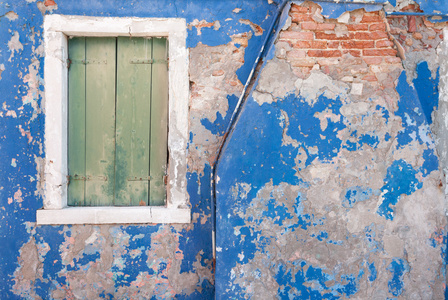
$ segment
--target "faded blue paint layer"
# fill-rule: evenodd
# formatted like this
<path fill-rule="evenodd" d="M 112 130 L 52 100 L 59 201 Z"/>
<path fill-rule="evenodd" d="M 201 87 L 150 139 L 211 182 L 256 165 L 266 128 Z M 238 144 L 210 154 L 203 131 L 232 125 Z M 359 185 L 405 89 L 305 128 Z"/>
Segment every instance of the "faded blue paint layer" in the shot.
<path fill-rule="evenodd" d="M 357 186 L 347 190 L 344 198 L 342 202 L 342 205 L 347 208 L 352 208 L 355 204 L 356 202 L 365 201 L 369 199 L 374 193 L 374 191 L 370 188 L 368 188 Z"/>
<path fill-rule="evenodd" d="M 369 273 L 370 274 L 368 278 L 371 282 L 375 281 L 377 277 L 377 271 L 375 265 L 375 263 L 373 262 L 368 265 Z"/>

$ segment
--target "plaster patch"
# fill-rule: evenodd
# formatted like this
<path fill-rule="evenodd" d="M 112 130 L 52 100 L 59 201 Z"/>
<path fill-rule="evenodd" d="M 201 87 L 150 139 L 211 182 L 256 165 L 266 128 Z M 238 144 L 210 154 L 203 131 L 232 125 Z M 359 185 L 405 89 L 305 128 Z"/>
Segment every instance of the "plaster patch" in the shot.
<path fill-rule="evenodd" d="M 363 84 L 361 83 L 352 83 L 352 87 L 350 93 L 350 94 L 357 95 L 362 95 L 363 91 Z"/>
<path fill-rule="evenodd" d="M 29 104 L 31 105 L 34 111 L 33 114 L 32 119 L 36 118 L 41 111 L 39 106 L 38 101 L 42 96 L 43 92 L 39 88 L 42 82 L 41 78 L 39 75 L 40 63 L 37 59 L 31 63 L 28 67 L 28 73 L 23 77 L 23 81 L 27 86 L 27 91 L 26 95 L 22 97 L 22 102 L 24 105 Z"/>
<path fill-rule="evenodd" d="M 272 95 L 268 93 L 262 93 L 255 90 L 254 90 L 252 95 L 255 101 L 260 105 L 264 104 L 265 103 L 272 104 L 270 103 L 274 102 L 274 99 Z"/>
<path fill-rule="evenodd" d="M 324 111 L 320 112 L 316 112 L 314 115 L 314 117 L 318 118 L 320 121 L 320 127 L 322 131 L 325 131 L 328 125 L 328 120 L 330 120 L 334 123 L 339 122 L 341 117 L 338 113 L 338 115 L 334 114 L 332 110 L 328 108 L 327 107 Z"/>
<path fill-rule="evenodd" d="M 205 21 L 207 20 L 203 20 L 199 21 L 198 19 L 196 19 L 187 25 L 187 27 L 190 31 L 193 27 L 195 27 L 197 31 L 197 35 L 201 35 L 202 33 L 202 28 L 209 28 L 213 27 L 214 30 L 219 30 L 219 29 L 221 26 L 219 21 L 209 22 Z"/>
<path fill-rule="evenodd" d="M 365 115 L 368 111 L 370 107 L 370 104 L 366 102 L 351 102 L 341 107 L 340 110 L 341 114 L 345 117 Z"/>
<path fill-rule="evenodd" d="M 338 81 L 334 81 L 331 77 L 319 71 L 312 70 L 308 78 L 304 79 L 297 79 L 295 85 L 297 89 L 300 96 L 304 97 L 305 101 L 312 107 L 317 101 L 318 97 L 322 95 L 329 99 L 335 100 L 339 97 L 345 99 L 347 95 L 348 85 L 344 83 Z"/>
<path fill-rule="evenodd" d="M 14 21 L 18 19 L 18 14 L 13 11 L 10 11 L 8 12 L 4 15 L 9 21 Z"/>
<path fill-rule="evenodd" d="M 343 23 L 345 24 L 349 23 L 350 17 L 350 12 L 344 12 L 344 13 L 340 15 L 337 19 L 337 20 L 339 23 Z"/>
<path fill-rule="evenodd" d="M 14 57 L 14 53 L 16 52 L 18 53 L 23 50 L 23 45 L 20 41 L 20 36 L 18 32 L 16 31 L 14 31 L 14 33 L 10 40 L 8 42 L 8 46 L 9 50 L 11 53 L 9 58 L 8 61 L 11 62 Z"/>
<path fill-rule="evenodd" d="M 295 88 L 294 84 L 298 77 L 293 73 L 289 64 L 281 60 L 275 58 L 267 62 L 260 74 L 260 75 L 256 89 L 258 92 L 271 94 L 274 100 L 285 97 L 289 94 L 294 92 Z"/>
<path fill-rule="evenodd" d="M 39 258 L 38 252 L 36 244 L 34 237 L 31 237 L 28 242 L 23 245 L 20 250 L 20 255 L 17 259 L 18 266 L 14 273 L 13 279 L 14 283 L 12 291 L 15 295 L 20 296 L 25 298 L 40 299 L 40 297 L 36 294 L 35 287 L 33 283 L 36 279 L 42 279 L 43 266 Z"/>
<path fill-rule="evenodd" d="M 243 65 L 245 49 L 251 34 L 240 34 L 232 36 L 232 41 L 225 45 L 212 47 L 199 43 L 196 47 L 190 50 L 190 125 L 191 139 L 188 154 L 188 166 L 190 171 L 197 171 L 202 174 L 206 162 L 211 166 L 215 158 L 214 154 L 220 145 L 220 141 L 227 125 L 226 121 L 233 111 L 234 106 L 244 87 L 237 77 L 236 71 Z"/>
<path fill-rule="evenodd" d="M 4 64 L 0 64 L 0 80 L 3 78 L 1 76 L 3 71 L 5 71 L 5 67 Z"/>

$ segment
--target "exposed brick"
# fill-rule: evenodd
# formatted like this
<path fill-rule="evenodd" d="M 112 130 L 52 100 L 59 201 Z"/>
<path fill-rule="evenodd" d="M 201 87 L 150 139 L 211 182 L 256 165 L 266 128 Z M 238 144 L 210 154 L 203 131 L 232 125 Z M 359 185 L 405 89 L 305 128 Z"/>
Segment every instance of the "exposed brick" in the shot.
<path fill-rule="evenodd" d="M 295 41 L 297 42 L 293 43 L 293 47 L 296 48 L 302 48 L 300 49 L 306 48 L 310 48 L 311 45 L 310 41 Z"/>
<path fill-rule="evenodd" d="M 310 48 L 317 49 L 323 49 L 327 48 L 327 42 L 325 41 L 311 41 L 310 44 Z"/>
<path fill-rule="evenodd" d="M 347 54 L 348 53 L 355 57 L 360 57 L 361 55 L 361 50 L 343 50 L 343 54 Z"/>
<path fill-rule="evenodd" d="M 308 58 L 303 58 L 299 59 L 296 59 L 291 61 L 291 65 L 294 67 L 312 67 L 314 66 L 316 62 L 314 59 Z"/>
<path fill-rule="evenodd" d="M 318 23 L 317 26 L 317 30 L 322 30 L 320 31 L 327 30 L 334 30 L 334 29 L 336 25 L 337 24 L 327 23 Z"/>
<path fill-rule="evenodd" d="M 293 47 L 301 49 L 326 49 L 327 47 L 327 42 L 325 41 L 296 41 L 293 45 Z"/>
<path fill-rule="evenodd" d="M 373 41 L 344 41 L 341 43 L 343 48 L 348 49 L 361 49 L 370 48 L 374 48 L 375 44 L 375 42 Z"/>
<path fill-rule="evenodd" d="M 321 71 L 322 71 L 327 75 L 329 75 L 331 71 L 329 67 L 330 66 L 321 66 Z"/>
<path fill-rule="evenodd" d="M 294 67 L 292 70 L 295 75 L 300 78 L 303 79 L 307 78 L 312 68 L 310 67 Z"/>
<path fill-rule="evenodd" d="M 314 38 L 314 34 L 311 32 L 307 32 L 289 31 L 285 31 L 280 33 L 280 39 L 288 39 L 307 40 L 311 40 Z"/>
<path fill-rule="evenodd" d="M 400 9 L 403 11 L 408 12 L 422 12 L 420 11 L 418 6 L 414 4 L 410 4 Z"/>
<path fill-rule="evenodd" d="M 338 57 L 342 56 L 342 55 L 341 51 L 337 50 L 309 50 L 308 52 L 308 56 L 313 57 Z"/>
<path fill-rule="evenodd" d="M 328 41 L 327 43 L 327 47 L 330 48 L 338 48 L 340 44 L 340 42 L 338 41 Z"/>
<path fill-rule="evenodd" d="M 300 24 L 302 29 L 305 30 L 315 30 L 317 29 L 317 25 L 319 25 L 315 22 L 301 22 Z"/>
<path fill-rule="evenodd" d="M 377 78 L 373 75 L 367 75 L 362 78 L 363 80 L 372 81 L 377 81 Z"/>
<path fill-rule="evenodd" d="M 336 34 L 329 34 L 322 32 L 317 32 L 315 33 L 316 39 L 331 40 L 348 40 L 352 38 L 354 38 L 353 37 L 349 35 L 349 36 L 346 35 L 338 37 Z"/>
<path fill-rule="evenodd" d="M 423 35 L 422 34 L 418 32 L 414 32 L 412 36 L 413 36 L 413 38 L 417 40 L 421 40 L 423 37 Z"/>
<path fill-rule="evenodd" d="M 287 58 L 294 58 L 292 59 L 299 58 L 305 58 L 306 56 L 306 51 L 304 50 L 299 50 L 295 49 L 290 51 L 287 53 Z"/>
<path fill-rule="evenodd" d="M 378 30 L 383 31 L 387 30 L 386 29 L 386 27 L 385 23 L 374 23 L 376 24 L 372 24 L 369 26 L 369 30 L 372 31 Z"/>
<path fill-rule="evenodd" d="M 408 32 L 412 33 L 416 31 L 417 29 L 416 21 L 416 17 L 414 16 L 408 16 Z"/>
<path fill-rule="evenodd" d="M 292 22 L 294 22 L 299 23 L 297 22 L 311 21 L 313 20 L 310 14 L 298 13 L 292 13 L 290 14 Z"/>
<path fill-rule="evenodd" d="M 423 17 L 423 21 L 424 25 L 430 28 L 432 28 L 436 25 L 435 24 L 427 20 L 426 17 Z"/>
<path fill-rule="evenodd" d="M 383 58 L 381 57 L 363 57 L 363 59 L 366 63 L 367 64 L 369 65 L 374 64 L 381 64 L 383 60 Z"/>
<path fill-rule="evenodd" d="M 385 61 L 388 63 L 402 63 L 402 61 L 400 57 L 385 57 Z"/>
<path fill-rule="evenodd" d="M 334 30 L 335 26 L 335 24 L 327 23 L 322 23 L 310 22 L 306 21 L 308 22 L 300 22 L 301 28 L 304 30 L 314 30 L 323 31 L 330 30 Z"/>
<path fill-rule="evenodd" d="M 355 39 L 364 40 L 375 40 L 388 38 L 386 32 L 382 31 L 373 31 L 371 32 L 356 32 L 355 35 Z"/>
<path fill-rule="evenodd" d="M 369 25 L 367 24 L 348 24 L 347 27 L 348 30 L 351 31 L 365 31 L 369 29 Z"/>
<path fill-rule="evenodd" d="M 366 56 L 396 56 L 397 52 L 395 49 L 366 49 L 364 50 L 363 51 L 363 55 Z"/>
<path fill-rule="evenodd" d="M 292 5 L 290 11 L 292 12 L 303 13 L 307 13 L 309 12 L 309 8 L 307 7 L 300 6 L 296 5 Z"/>
<path fill-rule="evenodd" d="M 391 41 L 387 40 L 379 40 L 378 42 L 377 40 L 375 44 L 377 48 L 380 48 L 391 47 L 395 44 Z"/>
<path fill-rule="evenodd" d="M 361 21 L 361 23 L 367 23 L 380 22 L 382 21 L 381 17 L 377 14 L 371 13 L 365 13 Z"/>
<path fill-rule="evenodd" d="M 48 7 L 49 6 L 53 6 L 57 4 L 52 0 L 45 0 L 44 5 Z"/>

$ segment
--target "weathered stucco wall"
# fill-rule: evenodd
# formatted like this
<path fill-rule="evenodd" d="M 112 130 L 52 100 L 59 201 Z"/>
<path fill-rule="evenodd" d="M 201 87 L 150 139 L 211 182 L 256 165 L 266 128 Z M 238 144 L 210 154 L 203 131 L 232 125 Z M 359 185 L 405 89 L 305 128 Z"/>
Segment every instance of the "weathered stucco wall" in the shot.
<path fill-rule="evenodd" d="M 211 239 L 210 166 L 216 155 L 216 146 L 220 141 L 237 100 L 241 92 L 276 10 L 276 5 L 258 1 L 58 1 L 48 0 L 44 2 L 29 0 L 0 4 L 0 88 L 1 92 L 0 133 L 1 162 L 0 167 L 0 299 L 24 298 L 33 299 L 97 299 L 102 298 L 131 299 L 212 299 L 214 292 L 213 264 Z M 44 15 L 51 13 L 74 15 L 103 16 L 170 17 L 185 18 L 188 25 L 187 45 L 190 55 L 190 135 L 187 178 L 189 201 L 192 211 L 192 223 L 187 225 L 101 226 L 35 226 L 36 210 L 42 207 L 44 139 L 45 92 L 43 88 L 43 40 L 42 27 Z"/>
<path fill-rule="evenodd" d="M 212 257 L 212 168 L 233 112 L 277 13 L 286 1 L 230 0 L 231 1 L 181 0 L 181 1 L 84 1 L 24 0 L 0 4 L 0 299 L 218 299 L 359 298 L 443 299 L 445 283 L 446 218 L 441 169 L 446 168 L 446 92 L 437 111 L 439 90 L 446 90 L 446 46 L 442 46 L 444 22 L 432 23 L 426 17 L 391 16 L 386 19 L 380 4 L 385 3 L 386 10 L 419 11 L 419 6 L 407 0 L 387 3 L 378 0 L 379 5 L 323 4 L 321 6 L 309 2 L 292 6 L 282 31 L 266 57 L 252 91 L 246 100 L 232 134 L 229 136 L 217 170 L 217 275 Z M 43 15 L 54 14 L 123 17 L 184 17 L 188 24 L 190 98 L 189 97 L 188 202 L 192 210 L 192 223 L 187 225 L 35 226 L 36 210 L 43 206 L 45 93 L 43 76 Z M 420 9 L 432 13 L 448 13 L 448 5 L 437 7 L 430 1 L 420 1 Z M 440 167 L 432 128 L 437 134 Z"/>
<path fill-rule="evenodd" d="M 431 125 L 438 102 L 439 65 L 444 62 L 438 56 L 442 46 L 444 24 L 433 24 L 423 17 L 409 16 L 385 16 L 383 11 L 356 9 L 326 19 L 322 14 L 334 9 L 327 4 L 306 2 L 291 7 L 288 18 L 267 56 L 253 89 L 244 106 L 219 162 L 217 190 L 217 251 L 216 294 L 219 298 L 288 299 L 354 298 L 359 299 L 443 299 L 445 290 L 446 224 L 443 184 Z"/>

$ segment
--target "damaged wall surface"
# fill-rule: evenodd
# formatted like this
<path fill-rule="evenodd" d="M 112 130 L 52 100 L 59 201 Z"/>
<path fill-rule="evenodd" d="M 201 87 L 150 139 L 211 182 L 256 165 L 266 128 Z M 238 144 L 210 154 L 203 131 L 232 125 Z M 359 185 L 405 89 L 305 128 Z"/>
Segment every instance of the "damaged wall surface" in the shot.
<path fill-rule="evenodd" d="M 252 67 L 277 7 L 264 1 L 125 1 L 121 2 L 89 1 L 27 1 L 0 3 L 0 88 L 1 92 L 0 133 L 1 162 L 0 167 L 0 246 L 0 299 L 173 299 L 213 299 L 214 285 L 211 235 L 210 174 L 216 151 L 231 115 Z M 44 119 L 45 114 L 43 21 L 45 14 L 57 14 L 68 15 L 162 18 L 185 18 L 187 23 L 187 46 L 189 50 L 190 102 L 187 188 L 189 197 L 188 203 L 192 211 L 192 223 L 184 225 L 151 224 L 138 226 L 104 225 L 98 226 L 36 226 L 36 210 L 43 206 L 44 170 Z"/>
<path fill-rule="evenodd" d="M 444 180 L 440 171 L 433 127 L 439 100 L 438 88 L 446 51 L 442 29 L 447 25 L 429 22 L 426 17 L 393 15 L 386 17 L 383 10 L 360 8 L 334 15 L 333 4 L 304 2 L 287 6 L 278 36 L 266 55 L 260 72 L 224 149 L 217 171 L 217 245 L 216 294 L 221 299 L 335 299 L 343 298 L 372 299 L 443 299 L 445 291 L 446 230 Z M 435 122 L 446 122 L 446 116 L 440 116 Z M 443 137 L 444 130 L 434 130 Z"/>
<path fill-rule="evenodd" d="M 0 4 L 0 299 L 11 299 L 288 299 L 329 298 L 388 299 L 444 299 L 447 235 L 443 170 L 448 169 L 447 80 L 447 39 L 443 33 L 448 5 L 435 5 L 429 1 L 378 1 L 369 5 L 258 0 L 111 1 L 23 0 Z M 45 151 L 45 112 L 43 19 L 48 14 L 186 19 L 190 90 L 187 188 L 192 219 L 191 224 L 97 225 L 36 226 L 36 211 L 43 206 Z M 214 199 L 216 195 L 216 271 L 213 256 Z M 261 67 L 253 79 L 251 74 L 261 49 L 265 49 Z M 396 12 L 436 14 L 435 20 L 421 15 L 400 15 Z M 216 174 L 216 193 L 213 188 L 212 174 Z M 245 85 L 251 87 L 244 98 Z M 277 16 L 281 14 L 281 22 L 276 25 Z"/>

